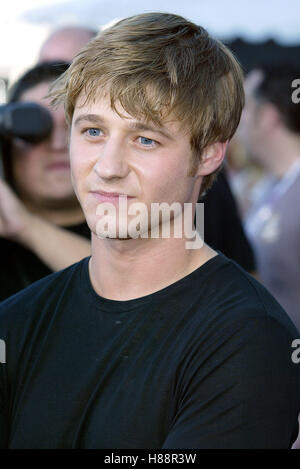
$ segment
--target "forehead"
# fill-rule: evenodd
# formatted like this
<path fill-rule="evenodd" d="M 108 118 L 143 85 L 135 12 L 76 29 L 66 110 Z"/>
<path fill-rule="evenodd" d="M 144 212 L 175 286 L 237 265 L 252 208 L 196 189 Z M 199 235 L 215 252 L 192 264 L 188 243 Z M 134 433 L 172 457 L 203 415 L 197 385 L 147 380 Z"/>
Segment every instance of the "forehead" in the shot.
<path fill-rule="evenodd" d="M 19 101 L 24 102 L 34 102 L 43 106 L 47 108 L 47 110 L 51 113 L 52 117 L 59 117 L 61 121 L 65 121 L 64 111 L 63 106 L 59 106 L 58 108 L 54 108 L 51 104 L 51 98 L 46 98 L 49 91 L 49 87 L 52 81 L 48 81 L 46 82 L 42 82 L 23 92 L 20 97 Z"/>
<path fill-rule="evenodd" d="M 49 90 L 49 86 L 51 82 L 52 81 L 48 81 L 46 82 L 42 82 L 28 89 L 21 94 L 20 101 L 33 101 L 38 102 L 42 104 L 49 103 L 49 101 L 44 97 L 48 94 Z"/>
<path fill-rule="evenodd" d="M 44 45 L 41 52 L 41 56 L 42 60 L 47 61 L 53 60 L 62 59 L 66 61 L 71 61 L 83 46 L 87 43 L 90 38 L 88 34 L 84 32 L 78 31 L 68 31 L 64 32 L 61 32 L 54 35 L 50 38 L 48 40 Z"/>
<path fill-rule="evenodd" d="M 86 99 L 86 95 L 82 92 L 76 100 L 72 121 L 72 125 L 80 116 L 91 115 L 98 116 L 103 120 L 111 121 L 123 126 L 132 128 L 133 125 L 137 123 L 153 129 L 154 130 L 167 130 L 171 136 L 178 135 L 190 137 L 190 132 L 186 129 L 183 126 L 176 116 L 169 114 L 164 118 L 161 119 L 161 124 L 159 125 L 155 124 L 144 117 L 131 115 L 123 108 L 119 102 L 116 103 L 116 111 L 111 107 L 110 98 L 108 93 L 101 93 L 91 101 Z"/>

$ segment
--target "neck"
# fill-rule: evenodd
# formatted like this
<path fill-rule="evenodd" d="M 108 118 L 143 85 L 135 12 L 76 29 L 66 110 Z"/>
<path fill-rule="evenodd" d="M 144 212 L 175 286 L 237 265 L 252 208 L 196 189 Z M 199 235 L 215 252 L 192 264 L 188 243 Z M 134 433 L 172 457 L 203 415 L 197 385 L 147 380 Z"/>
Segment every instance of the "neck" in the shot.
<path fill-rule="evenodd" d="M 187 250 L 185 244 L 185 239 L 174 238 L 166 239 L 131 239 L 125 240 L 99 239 L 92 233 L 92 255 L 89 266 L 91 281 L 94 289 L 100 296 L 110 299 L 123 301 L 142 297 L 162 289 L 184 277 L 215 256 L 216 252 L 204 244 L 202 248 Z"/>

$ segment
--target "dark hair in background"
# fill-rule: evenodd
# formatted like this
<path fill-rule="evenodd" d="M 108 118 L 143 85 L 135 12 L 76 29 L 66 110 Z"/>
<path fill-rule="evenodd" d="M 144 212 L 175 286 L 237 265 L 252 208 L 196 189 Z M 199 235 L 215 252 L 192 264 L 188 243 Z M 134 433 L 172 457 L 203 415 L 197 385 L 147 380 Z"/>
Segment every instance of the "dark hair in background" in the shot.
<path fill-rule="evenodd" d="M 30 89 L 43 82 L 53 81 L 66 71 L 69 66 L 69 63 L 63 62 L 44 62 L 35 66 L 29 70 L 22 76 L 18 80 L 11 88 L 9 94 L 8 102 L 15 102 L 19 101 L 22 94 L 26 91 Z"/>
<path fill-rule="evenodd" d="M 65 72 L 69 66 L 69 63 L 56 61 L 54 62 L 44 62 L 35 66 L 26 72 L 19 79 L 12 87 L 9 92 L 8 103 L 18 102 L 26 91 L 33 88 L 43 82 L 51 82 L 58 78 L 61 74 Z M 12 154 L 12 145 L 9 140 L 0 141 L 5 180 L 16 190 L 13 179 L 11 162 Z"/>
<path fill-rule="evenodd" d="M 300 66 L 290 62 L 286 62 L 279 65 L 266 64 L 256 67 L 263 71 L 263 79 L 256 89 L 255 94 L 256 98 L 262 101 L 272 103 L 277 108 L 284 123 L 289 130 L 300 133 L 300 105 L 292 101 L 292 93 L 294 89 L 291 86 L 294 79 L 300 78 Z"/>

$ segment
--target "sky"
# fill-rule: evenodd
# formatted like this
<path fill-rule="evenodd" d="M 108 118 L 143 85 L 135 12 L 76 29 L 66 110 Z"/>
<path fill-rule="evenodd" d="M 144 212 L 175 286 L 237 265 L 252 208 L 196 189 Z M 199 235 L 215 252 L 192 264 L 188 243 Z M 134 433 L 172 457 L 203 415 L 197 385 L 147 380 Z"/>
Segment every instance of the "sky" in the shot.
<path fill-rule="evenodd" d="M 251 41 L 259 41 L 269 38 L 273 38 L 282 43 L 287 44 L 300 43 L 300 0 L 166 0 L 34 0 L 2 0 L 0 11 L 0 76 L 8 77 L 12 81 L 35 62 L 42 43 L 52 29 L 65 24 L 77 24 L 90 26 L 99 29 L 106 23 L 116 19 L 147 11 L 166 11 L 182 15 L 205 27 L 212 34 L 220 38 L 226 39 L 240 36 Z"/>

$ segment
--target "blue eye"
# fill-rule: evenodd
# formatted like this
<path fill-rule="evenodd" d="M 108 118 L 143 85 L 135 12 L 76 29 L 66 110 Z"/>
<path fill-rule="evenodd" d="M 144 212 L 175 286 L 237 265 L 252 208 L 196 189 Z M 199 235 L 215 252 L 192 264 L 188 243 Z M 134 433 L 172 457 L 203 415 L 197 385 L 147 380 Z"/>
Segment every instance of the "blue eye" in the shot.
<path fill-rule="evenodd" d="M 94 128 L 89 128 L 88 130 L 87 128 L 87 132 L 89 136 L 94 137 L 99 136 L 100 134 L 100 129 Z"/>
<path fill-rule="evenodd" d="M 156 143 L 155 140 L 149 138 L 143 137 L 139 137 L 142 144 L 146 146 L 151 146 Z"/>

